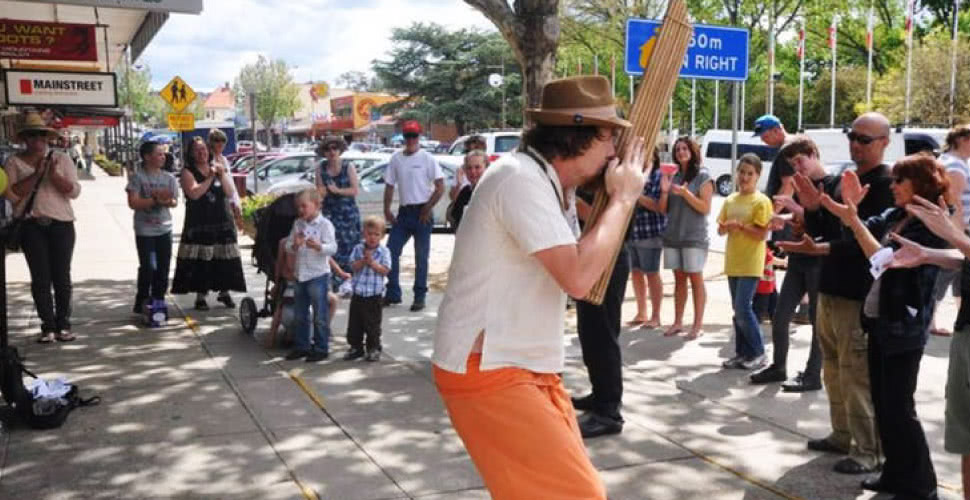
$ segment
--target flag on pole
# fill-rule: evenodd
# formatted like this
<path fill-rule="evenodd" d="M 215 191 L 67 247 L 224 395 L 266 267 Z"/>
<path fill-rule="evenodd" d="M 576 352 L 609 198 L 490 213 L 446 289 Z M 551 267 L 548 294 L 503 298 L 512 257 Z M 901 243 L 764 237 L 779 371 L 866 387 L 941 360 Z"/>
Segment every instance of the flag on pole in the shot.
<path fill-rule="evenodd" d="M 907 38 L 907 44 L 911 43 L 911 38 L 909 38 L 912 33 L 913 27 L 913 22 L 914 8 L 915 0 L 909 0 L 906 13 L 905 31 Z"/>
<path fill-rule="evenodd" d="M 805 42 L 806 34 L 803 20 L 800 26 L 799 33 L 799 40 L 797 50 L 797 56 L 798 60 L 804 60 L 805 52 Z"/>
<path fill-rule="evenodd" d="M 832 22 L 828 30 L 829 35 L 828 40 L 828 47 L 834 49 L 836 45 L 837 27 L 837 17 L 833 16 Z"/>
<path fill-rule="evenodd" d="M 598 54 L 594 54 L 594 75 L 599 75 L 598 70 Z"/>
<path fill-rule="evenodd" d="M 869 14 L 867 23 L 866 44 L 867 50 L 872 51 L 873 45 L 874 18 L 872 5 L 870 7 Z"/>

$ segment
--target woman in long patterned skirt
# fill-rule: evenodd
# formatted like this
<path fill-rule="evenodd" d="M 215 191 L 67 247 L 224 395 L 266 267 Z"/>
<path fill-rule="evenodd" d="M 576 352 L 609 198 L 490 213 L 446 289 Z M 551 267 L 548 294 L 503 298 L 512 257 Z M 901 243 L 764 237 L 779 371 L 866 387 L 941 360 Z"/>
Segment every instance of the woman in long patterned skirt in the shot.
<path fill-rule="evenodd" d="M 219 292 L 218 300 L 228 307 L 235 307 L 229 291 L 245 292 L 246 288 L 233 220 L 227 209 L 226 198 L 231 195 L 232 181 L 227 171 L 221 166 L 211 166 L 207 145 L 198 137 L 190 144 L 185 167 L 181 174 L 180 182 L 186 197 L 185 219 L 179 242 L 176 267 L 172 288 L 172 294 L 196 293 L 195 309 L 207 311 L 206 295 L 211 289 Z"/>

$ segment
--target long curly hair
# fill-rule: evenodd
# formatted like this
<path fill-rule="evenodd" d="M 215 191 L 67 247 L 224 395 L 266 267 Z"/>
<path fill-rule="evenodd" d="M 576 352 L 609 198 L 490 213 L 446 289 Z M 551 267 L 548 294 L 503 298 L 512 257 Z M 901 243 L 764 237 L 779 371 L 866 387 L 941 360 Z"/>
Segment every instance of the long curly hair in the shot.
<path fill-rule="evenodd" d="M 671 148 L 671 152 L 674 162 L 680 168 L 684 169 L 683 174 L 684 182 L 689 183 L 696 177 L 699 172 L 701 164 L 700 146 L 690 137 L 685 135 L 676 139 Z M 685 170 L 676 159 L 676 150 L 679 143 L 685 143 L 691 155 Z"/>

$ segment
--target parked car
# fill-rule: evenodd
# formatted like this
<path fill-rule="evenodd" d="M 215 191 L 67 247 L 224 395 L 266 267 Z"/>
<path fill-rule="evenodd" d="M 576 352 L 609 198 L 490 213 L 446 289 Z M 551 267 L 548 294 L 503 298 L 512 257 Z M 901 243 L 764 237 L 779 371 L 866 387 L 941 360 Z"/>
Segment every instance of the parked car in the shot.
<path fill-rule="evenodd" d="M 298 179 L 307 172 L 313 171 L 317 162 L 316 156 L 312 153 L 301 153 L 285 156 L 268 161 L 249 172 L 246 179 L 246 188 L 247 194 L 260 194 L 266 192 L 273 184 L 292 179 Z"/>
<path fill-rule="evenodd" d="M 357 202 L 362 218 L 372 215 L 384 216 L 383 205 L 383 198 L 385 186 L 384 177 L 389 161 L 384 161 L 359 172 L 359 190 L 357 198 Z M 447 193 L 455 181 L 455 174 L 460 165 L 449 162 L 439 162 L 445 178 L 445 192 L 433 211 L 435 229 L 449 229 L 445 212 L 449 203 Z M 265 193 L 280 195 L 301 191 L 307 188 L 315 186 L 315 170 L 293 178 L 273 184 Z M 398 192 L 396 189 L 392 206 L 397 208 L 398 200 Z"/>
<path fill-rule="evenodd" d="M 390 154 L 373 152 L 364 152 L 364 153 L 348 150 L 341 155 L 342 160 L 349 163 L 355 167 L 356 171 L 360 173 L 369 168 L 377 164 L 389 161 L 391 156 Z"/>
<path fill-rule="evenodd" d="M 701 146 L 702 165 L 707 169 L 710 176 L 715 183 L 715 191 L 722 196 L 727 196 L 734 192 L 734 182 L 731 157 L 732 137 L 732 130 L 709 130 L 704 136 Z M 737 157 L 750 153 L 756 154 L 769 169 L 779 149 L 766 145 L 757 137 L 752 137 L 751 131 L 738 131 Z M 757 188 L 763 190 L 766 186 L 769 172 L 766 167 L 759 179 Z"/>
<path fill-rule="evenodd" d="M 241 140 L 236 142 L 237 148 L 237 152 L 243 152 L 252 151 L 253 147 L 253 141 L 249 140 Z M 264 152 L 269 150 L 266 145 L 258 141 L 256 143 L 256 150 L 259 152 Z"/>
<path fill-rule="evenodd" d="M 486 152 L 489 156 L 489 161 L 495 161 L 500 155 L 512 152 L 518 147 L 520 140 L 521 130 L 506 130 L 502 131 L 485 132 L 467 135 L 460 137 L 453 143 L 448 151 L 447 155 L 460 157 L 464 155 L 465 143 L 468 138 L 474 135 L 480 136 L 485 139 L 486 145 Z"/>
<path fill-rule="evenodd" d="M 253 166 L 253 155 L 251 151 L 247 153 L 237 153 L 227 157 L 230 163 L 230 169 L 235 173 L 242 173 L 249 172 Z M 258 164 L 270 160 L 282 157 L 282 154 L 275 152 L 260 152 L 256 154 L 256 161 Z"/>

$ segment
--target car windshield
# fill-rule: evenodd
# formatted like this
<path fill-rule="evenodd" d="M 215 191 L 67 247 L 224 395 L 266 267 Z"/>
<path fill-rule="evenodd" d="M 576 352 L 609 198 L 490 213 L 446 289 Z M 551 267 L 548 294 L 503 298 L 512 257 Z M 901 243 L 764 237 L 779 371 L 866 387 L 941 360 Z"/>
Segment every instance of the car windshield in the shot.
<path fill-rule="evenodd" d="M 384 185 L 384 174 L 390 162 L 383 162 L 365 171 L 360 174 L 359 183 L 361 188 L 369 190 Z M 456 168 L 450 165 L 440 164 L 444 176 L 446 185 L 452 185 Z"/>
<path fill-rule="evenodd" d="M 495 136 L 495 153 L 503 153 L 513 151 L 519 144 L 520 140 L 520 136 Z"/>

